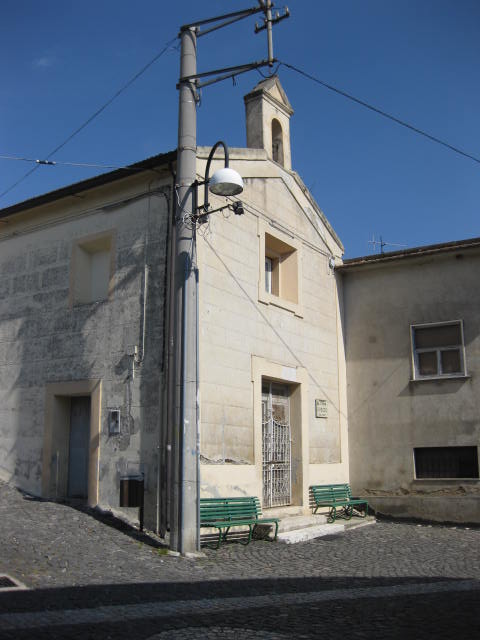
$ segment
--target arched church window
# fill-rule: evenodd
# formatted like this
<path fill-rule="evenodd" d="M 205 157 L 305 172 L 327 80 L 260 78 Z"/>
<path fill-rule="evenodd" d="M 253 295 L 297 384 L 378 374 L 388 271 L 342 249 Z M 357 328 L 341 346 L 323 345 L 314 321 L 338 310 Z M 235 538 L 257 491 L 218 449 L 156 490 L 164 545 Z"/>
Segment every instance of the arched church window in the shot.
<path fill-rule="evenodd" d="M 276 119 L 272 119 L 272 159 L 280 164 L 284 167 L 283 133 L 282 128 L 280 122 Z"/>

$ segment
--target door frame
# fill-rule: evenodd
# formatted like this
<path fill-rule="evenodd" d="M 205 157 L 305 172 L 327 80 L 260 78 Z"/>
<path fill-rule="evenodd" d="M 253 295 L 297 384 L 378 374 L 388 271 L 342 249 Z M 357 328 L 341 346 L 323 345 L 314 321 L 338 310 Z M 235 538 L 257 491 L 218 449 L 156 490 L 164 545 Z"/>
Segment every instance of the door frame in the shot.
<path fill-rule="evenodd" d="M 290 406 L 292 446 L 291 455 L 292 478 L 291 483 L 291 506 L 301 506 L 307 514 L 309 501 L 308 491 L 309 483 L 309 425 L 308 402 L 308 376 L 305 368 L 270 361 L 258 356 L 252 355 L 253 408 L 254 420 L 254 455 L 257 489 L 258 496 L 263 496 L 262 419 L 262 379 L 266 378 L 274 382 L 291 386 Z"/>
<path fill-rule="evenodd" d="M 68 482 L 68 448 L 70 424 L 70 398 L 77 396 L 91 396 L 90 421 L 88 487 L 87 505 L 96 506 L 99 500 L 99 473 L 102 385 L 101 380 L 85 380 L 83 381 L 52 383 L 45 385 L 45 405 L 42 474 L 42 497 L 55 500 L 63 500 L 67 498 Z"/>
<path fill-rule="evenodd" d="M 264 507 L 283 506 L 290 506 L 292 499 L 292 445 L 290 399 L 292 392 L 291 385 L 276 382 L 266 378 L 262 378 L 262 445 L 263 479 L 262 493 Z M 280 423 L 274 419 L 273 400 L 273 391 L 275 387 L 278 395 L 278 389 L 285 390 L 285 419 Z M 275 446 L 279 444 L 278 438 L 275 437 L 276 429 L 284 434 L 281 440 L 280 453 L 284 455 L 282 460 L 266 460 L 266 453 L 265 449 L 268 441 L 270 455 L 272 452 L 279 453 Z M 284 495 L 274 495 L 275 478 L 281 477 L 283 486 L 287 489 Z M 271 435 L 267 440 L 266 436 L 266 430 Z M 267 502 L 275 502 L 278 504 L 267 504 Z M 268 386 L 268 392 L 263 391 Z M 266 483 L 266 476 L 270 481 Z M 271 490 L 266 489 L 268 484 Z M 267 407 L 264 406 L 267 401 Z"/>
<path fill-rule="evenodd" d="M 70 396 L 70 419 L 68 453 L 68 469 L 67 492 L 68 500 L 75 499 L 87 500 L 88 496 L 88 479 L 90 440 L 90 425 L 91 403 L 91 395 L 86 396 Z M 83 419 L 79 419 L 78 415 L 74 418 L 75 403 L 79 401 L 86 401 L 87 406 L 82 406 L 81 410 Z M 74 488 L 78 488 L 82 487 L 82 495 L 75 495 Z M 81 477 L 77 477 L 80 471 Z M 82 445 L 79 447 L 74 445 Z"/>

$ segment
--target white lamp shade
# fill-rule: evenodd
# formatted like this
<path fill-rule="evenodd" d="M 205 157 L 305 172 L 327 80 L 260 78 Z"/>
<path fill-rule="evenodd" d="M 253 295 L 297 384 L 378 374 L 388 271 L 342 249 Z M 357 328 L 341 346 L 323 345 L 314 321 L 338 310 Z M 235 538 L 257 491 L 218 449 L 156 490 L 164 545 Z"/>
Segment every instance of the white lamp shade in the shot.
<path fill-rule="evenodd" d="M 227 166 L 216 171 L 210 179 L 209 182 L 209 189 L 214 194 L 224 196 L 232 196 L 237 195 L 242 192 L 244 188 L 242 179 L 239 173 Z"/>

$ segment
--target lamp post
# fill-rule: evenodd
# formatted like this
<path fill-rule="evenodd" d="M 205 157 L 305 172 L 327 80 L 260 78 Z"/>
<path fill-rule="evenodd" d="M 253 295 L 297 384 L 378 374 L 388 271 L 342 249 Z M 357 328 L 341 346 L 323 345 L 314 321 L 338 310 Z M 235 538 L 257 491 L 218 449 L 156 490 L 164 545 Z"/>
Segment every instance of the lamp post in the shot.
<path fill-rule="evenodd" d="M 198 88 L 264 66 L 272 66 L 274 62 L 271 34 L 273 24 L 288 16 L 288 9 L 285 15 L 272 18 L 272 0 L 258 0 L 259 6 L 204 20 L 182 27 L 180 33 L 181 48 L 180 61 L 178 141 L 176 188 L 178 205 L 175 217 L 175 249 L 173 303 L 174 308 L 173 355 L 174 362 L 171 398 L 174 406 L 171 449 L 170 508 L 170 547 L 183 554 L 196 551 L 199 547 L 199 440 L 198 423 L 199 407 L 198 384 L 198 337 L 197 298 L 198 270 L 196 262 L 196 224 L 209 215 L 208 188 L 214 193 L 225 196 L 238 194 L 244 189 L 240 175 L 229 167 L 228 147 L 220 140 L 212 149 L 207 162 L 205 181 L 205 198 L 203 207 L 196 208 L 196 193 L 199 184 L 196 180 L 196 105 Z M 198 74 L 196 67 L 197 36 L 203 35 L 262 11 L 265 16 L 263 27 L 256 26 L 256 31 L 268 30 L 268 59 L 242 65 Z M 224 147 L 225 166 L 209 178 L 210 163 L 219 145 Z M 236 203 L 235 214 L 243 213 L 242 203 Z M 201 31 L 199 27 L 215 23 Z"/>
<path fill-rule="evenodd" d="M 181 208 L 176 217 L 175 298 L 175 358 L 176 368 L 175 411 L 177 431 L 176 446 L 173 453 L 178 456 L 174 466 L 177 470 L 174 486 L 174 498 L 172 502 L 171 522 L 178 526 L 171 527 L 171 546 L 183 554 L 199 549 L 198 523 L 199 485 L 199 442 L 198 333 L 198 269 L 196 263 L 196 223 L 204 222 L 211 212 L 207 191 L 223 196 L 235 196 L 243 191 L 243 180 L 237 172 L 229 167 L 228 146 L 220 140 L 212 148 L 207 161 L 204 181 L 191 180 L 188 171 L 191 149 L 179 148 L 178 155 L 186 154 L 186 162 L 180 165 L 183 171 L 177 173 L 177 193 Z M 219 169 L 210 177 L 210 166 L 215 152 L 221 145 L 225 151 L 224 167 Z M 196 207 L 198 187 L 205 186 L 203 205 Z M 239 203 L 233 203 L 235 213 L 244 213 Z M 181 139 L 186 139 L 183 133 Z M 216 211 L 226 207 L 219 207 Z"/>

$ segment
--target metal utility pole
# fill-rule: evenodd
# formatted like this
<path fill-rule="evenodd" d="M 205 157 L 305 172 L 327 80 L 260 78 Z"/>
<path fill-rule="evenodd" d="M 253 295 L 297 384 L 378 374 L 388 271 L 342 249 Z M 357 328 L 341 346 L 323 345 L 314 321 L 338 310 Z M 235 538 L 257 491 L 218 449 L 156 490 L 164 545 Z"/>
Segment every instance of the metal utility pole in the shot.
<path fill-rule="evenodd" d="M 263 66 L 272 66 L 275 61 L 273 54 L 272 25 L 289 16 L 288 9 L 272 18 L 272 0 L 258 0 L 259 6 L 200 21 L 182 27 L 180 32 L 181 48 L 180 60 L 179 105 L 175 233 L 174 289 L 173 293 L 174 315 L 174 345 L 173 389 L 169 397 L 174 403 L 174 420 L 170 455 L 172 474 L 170 481 L 170 547 L 183 554 L 199 550 L 199 469 L 198 398 L 197 292 L 198 272 L 196 261 L 195 215 L 196 211 L 196 109 L 197 89 Z M 266 29 L 268 36 L 268 58 L 261 61 L 197 74 L 196 63 L 197 38 L 257 13 L 263 13 L 265 17 L 262 26 L 254 28 L 256 32 Z"/>

